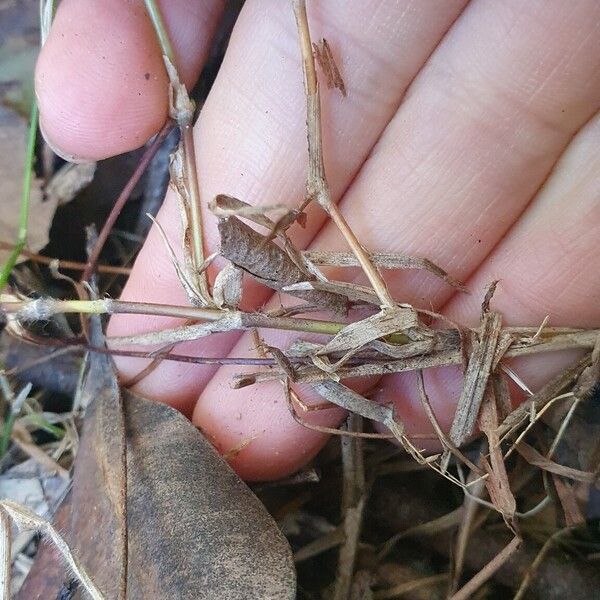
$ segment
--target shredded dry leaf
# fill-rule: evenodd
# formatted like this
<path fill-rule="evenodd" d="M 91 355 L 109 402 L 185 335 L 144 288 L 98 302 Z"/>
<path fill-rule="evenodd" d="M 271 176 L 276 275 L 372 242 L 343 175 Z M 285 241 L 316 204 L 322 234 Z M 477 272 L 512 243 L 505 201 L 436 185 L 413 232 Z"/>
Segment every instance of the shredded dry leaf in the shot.
<path fill-rule="evenodd" d="M 324 38 L 317 43 L 313 43 L 313 47 L 314 55 L 326 78 L 328 88 L 335 88 L 339 90 L 344 98 L 347 94 L 345 85 L 333 56 L 331 49 L 326 39 Z"/>

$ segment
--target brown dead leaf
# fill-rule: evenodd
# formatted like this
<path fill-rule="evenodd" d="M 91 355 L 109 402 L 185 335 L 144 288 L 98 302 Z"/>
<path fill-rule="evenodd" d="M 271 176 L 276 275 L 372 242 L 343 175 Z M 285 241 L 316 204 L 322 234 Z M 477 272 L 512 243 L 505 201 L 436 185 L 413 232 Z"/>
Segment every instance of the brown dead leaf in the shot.
<path fill-rule="evenodd" d="M 498 411 L 493 388 L 490 384 L 486 390 L 479 414 L 478 422 L 481 430 L 487 437 L 490 456 L 489 463 L 486 458 L 482 456 L 482 464 L 488 475 L 485 484 L 492 503 L 504 519 L 508 527 L 516 534 L 517 530 L 517 524 L 515 519 L 516 501 L 511 489 L 505 464 L 500 445 L 500 440 L 497 433 L 498 421 Z"/>
<path fill-rule="evenodd" d="M 345 327 L 316 353 L 321 356 L 336 352 L 356 351 L 370 342 L 398 332 L 405 332 L 418 326 L 418 317 L 416 311 L 410 307 L 399 307 L 392 309 L 384 309 L 374 315 L 352 323 Z"/>
<path fill-rule="evenodd" d="M 177 598 L 244 598 L 291 599 L 295 597 L 295 575 L 289 545 L 264 507 L 205 438 L 178 412 L 165 405 L 127 395 L 127 425 L 129 445 L 129 513 L 130 598 L 170 597 Z"/>
<path fill-rule="evenodd" d="M 95 583 L 108 598 L 126 598 L 128 580 L 127 473 L 127 455 L 125 449 L 125 426 L 122 400 L 113 366 L 110 357 L 106 355 L 88 354 L 86 372 L 79 395 L 79 404 L 87 408 L 78 452 L 74 466 L 74 471 L 68 541 L 74 554 Z M 103 337 L 99 318 L 95 317 L 90 321 L 90 339 L 96 345 L 103 346 Z"/>
<path fill-rule="evenodd" d="M 83 394 L 95 398 L 89 409 L 76 462 L 67 538 L 72 544 L 76 556 L 108 599 L 119 598 L 119 575 L 122 571 L 123 543 L 127 548 L 127 599 L 170 598 L 255 598 L 292 599 L 295 593 L 295 578 L 289 546 L 260 502 L 207 441 L 181 414 L 167 406 L 125 393 L 125 424 L 127 435 L 127 528 L 122 530 L 122 492 L 120 448 L 117 429 L 119 394 L 113 367 L 108 355 L 94 354 L 92 358 Z M 55 597 L 58 591 L 42 586 L 47 596 Z M 47 575 L 39 572 L 31 576 L 44 579 Z"/>
<path fill-rule="evenodd" d="M 564 480 L 556 474 L 552 474 L 552 479 L 565 516 L 566 527 L 572 527 L 580 525 L 585 522 L 585 518 L 580 507 L 579 506 L 575 492 L 572 485 Z"/>
<path fill-rule="evenodd" d="M 466 287 L 460 282 L 453 278 L 444 270 L 431 261 L 425 258 L 415 257 L 398 254 L 386 253 L 371 253 L 371 259 L 374 265 L 381 269 L 395 269 L 424 270 L 443 280 L 449 285 L 458 289 L 463 292 L 467 291 Z M 316 265 L 343 267 L 359 267 L 360 263 L 353 253 L 347 252 L 323 251 L 307 251 L 302 253 L 312 262 Z"/>
<path fill-rule="evenodd" d="M 231 263 L 230 263 L 220 270 L 215 278 L 213 289 L 213 299 L 218 308 L 224 307 L 236 309 L 241 300 L 242 294 L 242 279 L 243 271 Z"/>
<path fill-rule="evenodd" d="M 245 271 L 258 281 L 266 286 L 276 290 L 282 290 L 287 286 L 307 280 L 307 276 L 290 257 L 287 253 L 274 243 L 235 217 L 230 217 L 225 219 L 221 219 L 218 226 L 221 240 L 221 254 L 235 265 Z M 291 294 L 323 308 L 338 313 L 345 313 L 347 302 L 346 297 L 324 291 L 310 290 L 308 291 L 292 291 Z"/>
<path fill-rule="evenodd" d="M 465 442 L 472 433 L 486 389 L 499 337 L 501 325 L 501 318 L 498 313 L 487 311 L 483 315 L 478 341 L 474 345 L 464 377 L 464 386 L 457 406 L 455 415 L 450 432 L 450 438 L 455 445 L 459 446 Z"/>
<path fill-rule="evenodd" d="M 278 238 L 291 261 L 310 279 L 315 278 L 325 281 L 324 277 L 315 265 L 307 258 L 304 253 L 295 248 L 285 231 L 292 223 L 296 222 L 304 228 L 306 224 L 306 214 L 300 209 L 289 209 L 285 205 L 257 206 L 249 204 L 234 197 L 219 193 L 209 204 L 210 210 L 217 216 L 221 218 L 228 218 L 232 217 L 243 218 L 267 229 L 268 235 L 263 237 L 262 246 L 257 251 L 261 250 L 263 246 L 269 244 L 273 239 Z M 266 215 L 273 214 L 274 220 Z"/>
<path fill-rule="evenodd" d="M 329 380 L 314 384 L 313 388 L 325 399 L 334 404 L 363 417 L 382 424 L 389 425 L 394 422 L 393 411 L 390 407 L 385 406 L 378 403 L 365 397 L 344 385 L 334 381 Z"/>
<path fill-rule="evenodd" d="M 552 473 L 571 479 L 587 483 L 594 483 L 599 476 L 592 472 L 588 472 L 558 464 L 544 456 L 531 446 L 524 442 L 520 442 L 515 445 L 516 449 L 527 462 L 532 465 Z"/>
<path fill-rule="evenodd" d="M 331 49 L 326 39 L 324 38 L 317 43 L 312 43 L 314 55 L 326 78 L 328 88 L 335 88 L 339 90 L 344 98 L 347 94 L 345 85 L 333 56 Z"/>

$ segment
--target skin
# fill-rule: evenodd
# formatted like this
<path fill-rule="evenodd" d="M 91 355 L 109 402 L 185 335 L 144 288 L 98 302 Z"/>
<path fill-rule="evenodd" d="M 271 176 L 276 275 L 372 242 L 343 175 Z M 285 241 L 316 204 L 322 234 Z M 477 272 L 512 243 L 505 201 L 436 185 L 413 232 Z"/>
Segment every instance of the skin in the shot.
<path fill-rule="evenodd" d="M 476 325 L 484 291 L 490 280 L 501 279 L 492 307 L 502 312 L 505 324 L 537 326 L 547 314 L 552 325 L 591 327 L 600 325 L 600 277 L 593 263 L 600 249 L 600 9 L 597 0 L 502 0 L 356 1 L 330 0 L 307 5 L 313 39 L 328 38 L 349 91 L 345 100 L 336 91 L 322 90 L 325 160 L 332 193 L 359 239 L 371 251 L 399 252 L 428 257 L 468 285 L 471 295 L 458 295 L 427 273 L 388 272 L 386 276 L 395 299 L 439 310 L 463 324 Z M 291 6 L 279 0 L 247 0 L 234 30 L 222 68 L 195 128 L 200 192 L 206 203 L 218 193 L 228 193 L 253 204 L 298 206 L 304 195 L 306 161 L 305 114 L 299 51 Z M 142 2 L 63 0 L 36 69 L 36 86 L 45 138 L 59 153 L 79 160 L 98 159 L 141 146 L 161 125 L 166 115 L 166 78 L 155 38 Z M 273 479 L 292 473 L 315 456 L 327 437 L 297 425 L 289 414 L 278 383 L 232 391 L 228 382 L 239 367 L 218 368 L 165 362 L 135 387 L 140 394 L 172 405 L 191 417 L 222 453 L 253 439 L 231 462 L 242 477 L 250 480 Z M 220 1 L 193 2 L 166 2 L 163 11 L 185 80 L 190 85 L 199 74 L 220 13 Z M 160 237 L 154 228 L 140 253 L 122 298 L 175 304 L 187 302 Z M 358 390 L 374 389 L 372 398 L 393 403 L 411 433 L 431 430 L 419 407 L 413 373 L 351 383 Z M 457 368 L 427 371 L 426 386 L 439 421 L 449 429 L 461 383 Z M 293 228 L 292 239 L 301 248 L 346 250 L 340 235 L 317 208 L 310 207 L 306 229 Z M 179 346 L 178 352 L 209 356 L 256 356 L 251 335 L 226 334 Z M 577 357 L 573 352 L 516 360 L 511 365 L 533 391 Z M 125 335 L 176 325 L 176 320 L 126 315 L 111 319 L 109 335 Z M 168 193 L 158 218 L 176 249 L 181 244 L 177 201 Z M 249 282 L 244 308 L 278 307 L 282 299 Z M 345 417 L 342 411 L 334 409 L 309 413 L 308 421 L 334 427 Z M 209 253 L 218 248 L 215 217 L 204 211 Z M 124 379 L 135 375 L 146 363 L 122 358 L 117 363 Z M 294 338 L 289 332 L 259 332 L 268 344 L 289 344 Z M 344 275 L 364 283 L 357 270 Z M 298 390 L 309 402 L 319 401 L 302 389 Z"/>

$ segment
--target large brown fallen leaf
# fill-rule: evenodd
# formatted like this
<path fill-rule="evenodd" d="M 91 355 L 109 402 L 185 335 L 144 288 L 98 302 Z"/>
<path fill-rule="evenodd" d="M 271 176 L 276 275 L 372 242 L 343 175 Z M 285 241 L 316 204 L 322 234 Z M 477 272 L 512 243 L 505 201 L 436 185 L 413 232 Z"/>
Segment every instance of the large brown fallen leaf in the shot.
<path fill-rule="evenodd" d="M 121 444 L 119 440 L 119 392 L 110 358 L 96 353 L 91 359 L 81 399 L 83 404 L 91 400 L 85 422 L 81 445 L 77 458 L 68 518 L 63 521 L 63 531 L 77 558 L 108 599 L 118 598 L 123 568 L 123 547 L 127 547 L 127 599 L 177 598 L 181 599 L 204 598 L 286 599 L 295 597 L 295 574 L 288 544 L 266 509 L 196 428 L 175 410 L 128 393 L 124 394 L 125 427 L 127 435 L 127 536 L 123 536 L 122 469 Z M 34 568 L 19 597 L 27 600 L 55 597 L 60 592 L 56 582 L 69 580 L 62 567 L 50 561 L 46 550 L 39 559 L 44 570 Z"/>

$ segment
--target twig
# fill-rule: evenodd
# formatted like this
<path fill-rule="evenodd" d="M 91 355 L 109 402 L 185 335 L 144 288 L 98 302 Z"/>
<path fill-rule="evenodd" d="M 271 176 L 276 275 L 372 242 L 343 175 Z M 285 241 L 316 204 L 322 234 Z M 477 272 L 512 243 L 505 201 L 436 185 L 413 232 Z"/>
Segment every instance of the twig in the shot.
<path fill-rule="evenodd" d="M 591 363 L 591 354 L 588 355 L 568 369 L 560 373 L 543 387 L 532 397 L 522 404 L 509 415 L 504 420 L 498 428 L 498 435 L 502 438 L 525 422 L 526 422 L 533 410 L 537 413 L 545 406 L 564 391 L 575 383 L 581 374 Z M 506 355 L 510 355 L 510 350 Z"/>
<path fill-rule="evenodd" d="M 381 275 L 372 262 L 368 252 L 360 243 L 336 205 L 332 200 L 325 172 L 323 157 L 320 100 L 311 39 L 304 0 L 292 0 L 293 7 L 299 35 L 306 92 L 309 165 L 307 183 L 307 189 L 309 197 L 317 201 L 323 209 L 337 226 L 355 255 L 380 300 L 382 308 L 395 308 L 396 304 L 388 291 L 387 286 Z"/>
<path fill-rule="evenodd" d="M 19 529 L 32 529 L 48 537 L 56 548 L 60 553 L 72 572 L 77 578 L 93 600 L 104 600 L 104 596 L 96 586 L 88 574 L 75 558 L 67 544 L 52 525 L 25 507 L 9 500 L 4 500 L 0 502 L 0 511 L 8 515 L 15 523 Z"/>
<path fill-rule="evenodd" d="M 342 428 L 337 429 L 323 426 L 315 425 L 303 420 L 295 409 L 295 404 L 300 405 L 305 411 L 309 411 L 311 407 L 307 407 L 300 399 L 291 387 L 288 379 L 282 381 L 287 404 L 294 420 L 300 425 L 308 429 L 329 435 L 335 435 L 345 437 L 360 437 L 366 439 L 396 439 L 392 434 L 361 432 L 357 432 Z M 324 408 L 331 408 L 331 403 L 324 403 Z"/>
<path fill-rule="evenodd" d="M 573 403 L 569 409 L 566 415 L 562 421 L 558 431 L 546 456 L 548 459 L 552 459 L 555 452 L 559 444 L 562 439 L 567 428 L 570 423 L 575 412 L 581 401 L 578 397 L 575 397 Z"/>
<path fill-rule="evenodd" d="M 195 150 L 192 126 L 190 122 L 181 126 L 183 151 L 185 159 L 184 170 L 189 185 L 188 190 L 190 196 L 189 201 L 191 221 L 190 230 L 191 228 L 192 238 L 194 262 L 197 272 L 197 281 L 200 289 L 204 295 L 208 296 L 208 283 L 206 270 L 201 269 L 205 259 L 203 233 L 203 228 L 200 204 L 200 196 L 196 169 Z"/>
<path fill-rule="evenodd" d="M 180 149 L 183 161 L 183 175 L 186 195 L 182 195 L 186 207 L 189 211 L 191 240 L 192 246 L 192 260 L 196 285 L 201 296 L 207 301 L 210 297 L 206 271 L 201 268 L 205 261 L 203 228 L 198 179 L 196 168 L 195 147 L 193 136 L 194 103 L 190 99 L 185 86 L 181 82 L 178 74 L 176 58 L 159 7 L 155 0 L 145 0 L 145 4 L 152 21 L 163 55 L 166 70 L 171 84 L 170 95 L 170 109 L 171 117 L 176 121 L 181 133 Z M 180 195 L 183 190 L 177 185 Z"/>
<path fill-rule="evenodd" d="M 82 271 L 86 268 L 86 264 L 80 262 L 53 258 L 30 252 L 24 248 L 20 251 L 20 255 L 25 257 L 34 262 L 46 265 L 56 265 L 58 270 L 71 270 Z M 96 270 L 100 273 L 106 273 L 120 275 L 129 275 L 131 272 L 131 268 L 100 264 L 96 266 Z M 5 250 L 13 250 L 13 245 L 1 240 L 0 239 L 0 249 Z"/>
<path fill-rule="evenodd" d="M 536 410 L 535 405 L 530 406 L 529 421 L 526 427 L 522 429 L 504 456 L 504 460 L 507 460 L 510 455 L 515 451 L 518 444 L 525 439 L 530 430 L 533 428 L 536 423 L 556 402 L 573 398 L 573 392 L 568 392 L 554 397 L 544 404 L 540 410 Z"/>
<path fill-rule="evenodd" d="M 394 411 L 391 407 L 380 404 L 363 396 L 350 388 L 334 380 L 327 380 L 314 384 L 311 388 L 328 401 L 351 412 L 386 426 L 406 451 L 414 460 L 431 468 L 453 483 L 464 489 L 464 484 L 435 463 L 439 455 L 427 457 L 417 448 L 405 433 L 403 424 L 395 419 Z"/>
<path fill-rule="evenodd" d="M 428 259 L 423 258 L 391 253 L 370 253 L 371 262 L 378 268 L 392 270 L 398 269 L 415 270 L 424 270 L 429 272 L 445 282 L 449 285 L 458 289 L 463 292 L 467 292 L 465 285 L 451 277 L 446 271 Z M 303 251 L 302 255 L 309 260 L 315 265 L 320 266 L 351 267 L 359 267 L 360 263 L 354 254 L 347 252 L 325 251 Z"/>
<path fill-rule="evenodd" d="M 341 526 L 307 544 L 294 553 L 293 557 L 294 563 L 298 563 L 302 562 L 338 546 L 344 541 L 344 530 Z"/>
<path fill-rule="evenodd" d="M 144 152 L 144 154 L 113 206 L 108 217 L 103 225 L 95 243 L 94 247 L 89 257 L 82 276 L 82 281 L 89 281 L 107 239 L 123 208 L 146 169 L 167 136 L 173 128 L 171 121 L 167 121 L 163 126 L 148 148 Z"/>
<path fill-rule="evenodd" d="M 371 518 L 374 526 L 394 531 L 405 529 L 425 519 L 435 517 L 447 509 L 447 498 L 431 493 L 430 489 L 415 485 L 400 486 L 392 479 L 382 481 L 373 491 Z M 566 560 L 564 554 L 549 553 L 540 566 L 537 577 L 532 581 L 531 592 L 533 597 L 549 600 L 565 600 L 564 589 L 570 590 L 570 598 L 594 598 L 600 588 L 600 571 L 597 566 L 584 560 Z M 472 532 L 464 564 L 469 571 L 476 572 L 493 559 L 512 539 L 503 527 L 490 526 Z M 518 552 L 493 578 L 500 584 L 513 589 L 518 588 L 527 566 L 534 561 L 537 551 L 526 539 Z M 454 531 L 442 531 L 439 535 L 418 539 L 421 546 L 446 558 L 451 551 Z"/>
<path fill-rule="evenodd" d="M 393 549 L 397 542 L 403 539 L 425 537 L 435 535 L 442 531 L 452 529 L 459 525 L 463 516 L 465 506 L 461 506 L 456 509 L 439 517 L 426 522 L 415 525 L 405 530 L 395 534 L 382 545 L 377 555 L 377 562 L 380 563 L 386 558 Z"/>
<path fill-rule="evenodd" d="M 20 427 L 16 427 L 11 438 L 15 445 L 26 454 L 41 465 L 50 472 L 54 472 L 67 481 L 71 480 L 69 471 L 56 462 L 37 445 L 28 441 L 24 438 L 29 437 L 26 432 Z"/>
<path fill-rule="evenodd" d="M 567 535 L 571 534 L 575 528 L 569 527 L 560 530 L 556 532 L 546 541 L 526 572 L 516 593 L 513 600 L 522 600 L 525 596 L 526 592 L 529 587 L 539 568 L 543 561 L 554 544 Z"/>
<path fill-rule="evenodd" d="M 464 567 L 465 557 L 469 539 L 474 527 L 479 524 L 475 519 L 479 505 L 473 499 L 473 497 L 479 498 L 485 488 L 485 479 L 479 478 L 473 486 L 473 490 L 470 492 L 465 489 L 465 494 L 462 507 L 461 506 L 462 517 L 456 534 L 451 557 L 452 568 L 451 571 L 451 579 L 449 583 L 449 593 L 453 593 L 457 591 Z M 470 473 L 467 482 L 475 480 L 475 473 Z"/>
<path fill-rule="evenodd" d="M 442 445 L 466 465 L 472 471 L 480 476 L 484 474 L 482 470 L 463 454 L 449 438 L 442 429 L 438 422 L 432 407 L 427 393 L 425 387 L 422 368 L 416 370 L 420 402 Z"/>
<path fill-rule="evenodd" d="M 435 575 L 421 578 L 399 584 L 387 589 L 374 592 L 373 596 L 373 600 L 385 600 L 397 598 L 414 591 L 427 587 L 439 585 L 447 581 L 449 575 L 447 572 Z"/>
<path fill-rule="evenodd" d="M 145 5 L 151 20 L 154 28 L 163 54 L 169 59 L 172 64 L 176 64 L 174 53 L 170 39 L 165 27 L 160 10 L 157 4 L 154 0 L 145 0 Z"/>
<path fill-rule="evenodd" d="M 340 380 L 349 378 L 405 372 L 441 366 L 458 365 L 462 364 L 463 356 L 460 348 L 443 350 L 420 356 L 409 357 L 398 360 L 387 360 L 367 358 L 362 363 L 352 367 L 344 366 L 337 370 L 335 374 Z M 506 352 L 505 357 L 510 358 L 573 348 L 592 348 L 595 342 L 596 330 L 575 334 L 570 330 L 563 333 L 556 331 L 553 335 L 552 340 L 525 345 L 515 342 Z M 233 385 L 237 387 L 278 379 L 282 376 L 276 368 L 272 370 L 245 374 L 234 378 Z M 296 383 L 312 383 L 330 379 L 332 375 L 319 368 L 306 366 L 299 369 L 296 374 Z M 529 411 L 518 407 L 500 427 L 500 431 L 504 429 L 505 423 L 520 424 L 528 418 Z M 502 331 L 509 334 L 515 332 L 515 328 L 506 328 Z M 553 398 L 544 398 L 544 405 Z M 515 419 L 511 418 L 515 413 Z"/>
<path fill-rule="evenodd" d="M 239 311 L 224 311 L 213 308 L 194 307 L 122 301 L 109 299 L 87 300 L 58 300 L 51 298 L 40 298 L 29 301 L 4 301 L 5 298 L 0 297 L 1 307 L 6 313 L 17 314 L 19 318 L 27 320 L 45 320 L 55 314 L 64 313 L 111 314 L 144 314 L 207 321 L 227 320 L 239 324 L 240 329 L 255 327 L 271 328 L 330 335 L 334 335 L 346 327 L 345 323 L 324 320 L 289 317 L 274 317 L 261 313 L 250 313 Z M 198 325 L 191 325 L 187 329 L 192 329 Z M 162 330 L 166 333 L 174 330 Z"/>
<path fill-rule="evenodd" d="M 488 579 L 492 577 L 497 570 L 514 554 L 521 544 L 520 538 L 514 537 L 508 545 L 504 548 L 482 569 L 457 592 L 451 596 L 450 600 L 468 600 Z"/>
<path fill-rule="evenodd" d="M 559 464 L 549 459 L 527 443 L 523 442 L 519 442 L 514 446 L 519 453 L 528 463 L 545 471 L 578 481 L 594 484 L 598 478 L 597 474 L 591 471 L 585 471 Z"/>
<path fill-rule="evenodd" d="M 363 511 L 368 493 L 365 475 L 363 456 L 363 443 L 361 437 L 341 437 L 342 450 L 343 482 L 342 504 L 344 540 L 340 547 L 333 600 L 347 600 L 352 585 L 356 555 L 361 531 Z M 359 433 L 362 431 L 362 417 L 351 412 L 348 417 L 347 426 L 348 431 Z"/>
<path fill-rule="evenodd" d="M 11 548 L 12 546 L 12 534 L 10 521 L 8 515 L 4 510 L 0 510 L 0 600 L 10 600 L 11 596 L 11 588 L 10 584 L 11 580 L 12 556 Z"/>

